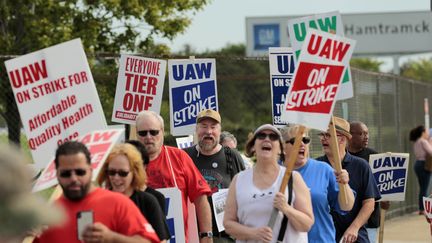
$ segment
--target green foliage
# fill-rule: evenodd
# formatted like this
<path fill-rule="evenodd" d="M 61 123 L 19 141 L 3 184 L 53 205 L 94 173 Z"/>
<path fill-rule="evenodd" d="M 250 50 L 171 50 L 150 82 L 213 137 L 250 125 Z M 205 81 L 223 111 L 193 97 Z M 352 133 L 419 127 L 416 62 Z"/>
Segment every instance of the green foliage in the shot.
<path fill-rule="evenodd" d="M 423 59 L 416 61 L 411 61 L 407 62 L 402 66 L 400 70 L 401 72 L 401 76 L 403 76 L 412 79 L 430 82 L 432 82 L 432 58 L 430 59 Z"/>
<path fill-rule="evenodd" d="M 379 61 L 368 58 L 352 58 L 350 62 L 350 66 L 353 67 L 364 70 L 368 71 L 379 72 L 380 70 L 380 66 L 384 63 L 381 61 Z"/>
<path fill-rule="evenodd" d="M 152 0 L 61 0 L 16 0 L 12 1 L 0 1 L 0 54 L 5 55 L 22 55 L 75 38 L 81 38 L 86 53 L 90 59 L 89 60 L 106 115 L 110 119 L 115 88 L 116 66 L 115 60 L 97 59 L 96 54 L 105 53 L 118 53 L 122 51 L 141 52 L 148 54 L 168 54 L 169 48 L 165 45 L 158 45 L 154 43 L 155 35 L 173 40 L 177 34 L 184 32 L 190 23 L 190 14 L 194 14 L 205 6 L 210 0 L 172 0 L 168 1 Z M 0 113 L 6 121 L 9 131 L 9 140 L 19 143 L 19 135 L 20 124 L 17 110 L 13 95 L 7 76 L 4 65 L 0 65 Z"/>

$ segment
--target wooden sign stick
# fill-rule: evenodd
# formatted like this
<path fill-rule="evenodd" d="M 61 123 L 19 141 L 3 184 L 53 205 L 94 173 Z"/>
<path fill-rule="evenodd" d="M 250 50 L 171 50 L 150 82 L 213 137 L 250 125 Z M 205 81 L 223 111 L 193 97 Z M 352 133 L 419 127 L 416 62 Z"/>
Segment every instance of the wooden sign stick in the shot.
<path fill-rule="evenodd" d="M 285 157 L 285 162 L 286 170 L 280 187 L 279 192 L 284 193 L 285 193 L 286 187 L 291 176 L 294 166 L 295 163 L 297 159 L 304 132 L 306 128 L 303 126 L 299 126 L 299 130 L 298 130 L 296 135 L 294 144 L 290 154 L 288 160 Z M 275 223 L 278 212 L 278 209 L 274 208 L 273 209 L 271 216 L 267 225 L 271 228 L 273 228 Z"/>
<path fill-rule="evenodd" d="M 130 125 L 129 134 L 129 140 L 137 140 L 137 133 L 136 126 L 134 125 Z"/>
<path fill-rule="evenodd" d="M 332 115 L 331 122 L 329 127 L 330 139 L 330 148 L 332 152 L 332 159 L 329 158 L 332 166 L 338 173 L 340 173 L 342 169 L 341 160 L 339 153 L 338 143 L 337 138 L 336 130 L 334 124 L 334 119 Z M 339 183 L 339 193 L 341 193 L 342 198 L 344 201 L 344 203 L 347 203 L 348 201 L 346 189 L 347 188 L 342 185 L 344 184 Z"/>
<path fill-rule="evenodd" d="M 385 216 L 385 214 L 387 210 L 385 210 L 381 208 L 380 215 L 380 221 L 379 238 L 379 243 L 383 243 L 384 233 Z"/>

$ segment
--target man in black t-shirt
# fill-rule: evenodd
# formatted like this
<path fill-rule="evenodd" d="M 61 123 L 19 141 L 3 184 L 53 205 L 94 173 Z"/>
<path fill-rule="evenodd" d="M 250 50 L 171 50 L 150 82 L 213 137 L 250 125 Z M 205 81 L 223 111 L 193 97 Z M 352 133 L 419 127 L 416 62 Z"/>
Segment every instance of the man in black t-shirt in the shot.
<path fill-rule="evenodd" d="M 209 185 L 213 193 L 220 191 L 218 190 L 228 188 L 233 176 L 242 170 L 244 170 L 244 167 L 241 156 L 236 150 L 220 145 L 219 140 L 221 132 L 221 118 L 219 112 L 209 109 L 201 111 L 197 116 L 196 123 L 196 135 L 199 143 L 189 148 L 184 149 L 191 158 Z M 234 242 L 234 240 L 227 235 L 225 231 L 219 232 L 217 226 L 213 209 L 214 206 L 210 196 L 209 201 L 212 208 L 213 232 L 212 231 L 214 243 L 221 242 Z M 200 232 L 200 236 L 204 236 L 209 232 Z"/>
<path fill-rule="evenodd" d="M 378 154 L 375 150 L 367 147 L 368 143 L 369 134 L 368 127 L 364 123 L 359 121 L 355 121 L 350 123 L 350 132 L 353 138 L 349 141 L 349 145 L 348 149 L 352 156 L 353 155 L 362 158 L 368 162 L 369 162 L 369 156 L 372 154 Z M 389 208 L 389 202 L 387 201 L 385 202 L 381 202 L 381 207 L 379 202 L 375 202 L 375 206 L 374 210 L 368 220 L 366 227 L 368 235 L 370 242 L 376 242 L 377 238 L 377 232 L 380 225 L 380 208 L 387 209 Z"/>

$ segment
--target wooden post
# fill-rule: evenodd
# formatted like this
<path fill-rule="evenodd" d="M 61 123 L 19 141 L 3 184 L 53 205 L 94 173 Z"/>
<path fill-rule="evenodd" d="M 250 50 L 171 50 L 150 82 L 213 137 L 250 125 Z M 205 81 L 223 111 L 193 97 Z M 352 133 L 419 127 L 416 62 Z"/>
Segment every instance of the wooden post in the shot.
<path fill-rule="evenodd" d="M 137 133 L 136 126 L 134 125 L 130 125 L 129 138 L 129 140 L 137 140 Z"/>
<path fill-rule="evenodd" d="M 62 190 L 60 185 L 57 185 L 51 195 L 49 199 L 49 203 L 52 203 L 61 196 L 63 191 Z M 23 239 L 22 243 L 32 243 L 35 238 L 36 237 L 30 236 L 28 236 Z"/>
<path fill-rule="evenodd" d="M 304 132 L 306 128 L 303 126 L 299 126 L 299 130 L 298 130 L 296 135 L 294 144 L 290 154 L 288 158 L 289 159 L 285 158 L 285 162 L 286 170 L 280 186 L 279 192 L 284 193 L 286 189 L 286 187 L 290 178 L 296 161 L 298 156 L 298 152 L 300 148 Z M 273 209 L 271 216 L 267 225 L 271 228 L 273 228 L 275 223 L 278 212 L 278 209 L 274 208 Z"/>
<path fill-rule="evenodd" d="M 336 130 L 334 124 L 334 118 L 333 115 L 331 118 L 331 122 L 329 126 L 330 140 L 330 147 L 332 154 L 332 159 L 329 158 L 331 164 L 335 170 L 339 173 L 340 173 L 342 169 L 341 160 L 339 153 L 339 149 L 338 144 Z M 339 183 L 339 193 L 341 193 L 342 198 L 344 201 L 344 203 L 347 203 L 348 201 L 347 195 L 346 188 L 343 184 Z"/>
<path fill-rule="evenodd" d="M 385 218 L 385 214 L 387 210 L 381 209 L 380 216 L 380 221 L 379 238 L 379 243 L 383 243 L 384 233 Z"/>

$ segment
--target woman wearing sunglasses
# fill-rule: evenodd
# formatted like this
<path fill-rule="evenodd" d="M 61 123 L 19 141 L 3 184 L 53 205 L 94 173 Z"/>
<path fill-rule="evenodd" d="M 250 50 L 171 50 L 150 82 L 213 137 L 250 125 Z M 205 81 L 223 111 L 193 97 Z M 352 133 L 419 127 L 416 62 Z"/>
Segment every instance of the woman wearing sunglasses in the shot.
<path fill-rule="evenodd" d="M 348 184 L 349 178 L 348 173 L 345 169 L 338 175 L 328 164 L 309 158 L 309 145 L 311 140 L 306 131 L 301 144 L 294 167 L 296 171 L 300 172 L 310 191 L 312 200 L 312 204 L 315 221 L 311 229 L 308 233 L 309 242 L 335 242 L 335 229 L 330 211 L 336 211 L 342 214 L 351 209 L 354 203 L 354 196 L 352 191 Z M 285 152 L 286 156 L 290 155 L 299 126 L 295 125 L 287 128 L 282 131 L 282 135 L 285 142 Z M 338 182 L 342 183 L 348 193 L 347 201 L 344 200 L 339 192 Z"/>
<path fill-rule="evenodd" d="M 102 168 L 97 180 L 100 185 L 104 185 L 107 189 L 121 193 L 129 197 L 137 206 L 148 221 L 153 227 L 160 239 L 164 242 L 170 238 L 169 231 L 168 233 L 165 220 L 165 216 L 156 198 L 151 194 L 141 191 L 145 184 L 147 177 L 143 167 L 143 161 L 140 153 L 132 144 L 116 144 L 108 156 L 105 163 Z"/>
<path fill-rule="evenodd" d="M 224 222 L 225 230 L 239 242 L 276 242 L 278 239 L 281 242 L 308 242 L 306 233 L 310 228 L 314 221 L 309 191 L 300 174 L 296 172 L 292 172 L 292 185 L 288 187 L 284 195 L 279 190 L 285 171 L 285 168 L 277 163 L 279 157 L 284 158 L 281 134 L 277 128 L 269 124 L 265 124 L 257 128 L 253 135 L 246 144 L 246 154 L 250 157 L 256 155 L 256 163 L 254 167 L 241 172 L 235 176 L 230 185 L 225 209 Z M 267 225 L 274 207 L 280 210 L 273 228 L 268 227 Z M 284 215 L 287 217 L 288 221 L 285 227 L 281 227 Z M 288 204 L 287 194 L 292 195 L 291 200 L 291 204 Z"/>

